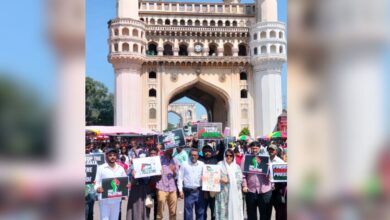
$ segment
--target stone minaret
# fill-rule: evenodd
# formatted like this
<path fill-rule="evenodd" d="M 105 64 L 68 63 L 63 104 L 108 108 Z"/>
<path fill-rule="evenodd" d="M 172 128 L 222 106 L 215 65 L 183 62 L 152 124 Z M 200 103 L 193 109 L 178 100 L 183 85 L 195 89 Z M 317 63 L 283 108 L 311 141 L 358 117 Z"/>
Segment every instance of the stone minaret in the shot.
<path fill-rule="evenodd" d="M 145 26 L 143 22 L 139 20 L 139 7 L 138 0 L 117 0 L 117 18 L 109 21 L 109 53 L 108 60 L 113 66 L 115 73 L 115 103 L 114 124 L 119 126 L 142 127 L 142 91 L 141 70 L 142 64 L 144 60 L 146 47 L 145 30 Z"/>
<path fill-rule="evenodd" d="M 264 135 L 272 132 L 277 122 L 277 118 L 282 112 L 282 100 L 281 77 L 281 72 L 282 66 L 286 61 L 286 48 L 285 25 L 277 21 L 277 0 L 257 0 L 256 5 L 256 23 L 250 28 L 250 34 L 251 62 L 253 66 L 254 89 L 255 117 L 255 135 Z"/>

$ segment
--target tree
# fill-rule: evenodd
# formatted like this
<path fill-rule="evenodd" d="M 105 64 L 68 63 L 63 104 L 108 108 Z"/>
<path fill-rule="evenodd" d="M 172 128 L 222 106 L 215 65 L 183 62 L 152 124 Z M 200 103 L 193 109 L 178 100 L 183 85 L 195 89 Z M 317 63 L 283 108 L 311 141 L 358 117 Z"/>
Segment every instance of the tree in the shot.
<path fill-rule="evenodd" d="M 250 136 L 250 132 L 248 128 L 249 127 L 245 127 L 240 131 L 239 136 L 245 135 Z"/>
<path fill-rule="evenodd" d="M 87 77 L 86 80 L 86 125 L 113 125 L 113 118 L 114 112 L 113 101 L 114 99 L 113 94 L 109 93 L 107 87 L 103 83 L 96 81 L 89 77 Z"/>

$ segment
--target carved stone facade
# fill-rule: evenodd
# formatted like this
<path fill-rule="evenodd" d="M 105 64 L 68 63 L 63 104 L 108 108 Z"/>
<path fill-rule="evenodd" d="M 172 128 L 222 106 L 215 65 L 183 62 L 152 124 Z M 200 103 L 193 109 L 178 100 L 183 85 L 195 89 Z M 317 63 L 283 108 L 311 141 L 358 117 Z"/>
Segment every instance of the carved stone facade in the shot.
<path fill-rule="evenodd" d="M 139 126 L 162 131 L 167 127 L 168 106 L 173 102 L 185 96 L 197 101 L 206 108 L 208 121 L 221 122 L 231 128 L 232 134 L 237 135 L 242 128 L 248 127 L 252 134 L 259 135 L 271 132 L 282 110 L 281 79 L 281 68 L 286 59 L 285 25 L 277 21 L 277 0 L 259 0 L 254 4 L 242 4 L 237 0 L 227 0 L 223 3 L 195 3 L 152 1 L 139 1 L 137 5 L 134 0 L 117 0 L 117 18 L 108 22 L 110 51 L 108 59 L 113 65 L 116 74 L 115 105 L 115 125 Z"/>
<path fill-rule="evenodd" d="M 173 103 L 168 105 L 168 112 L 172 112 L 176 114 L 180 117 L 179 127 L 183 127 L 185 125 L 192 124 L 193 122 L 197 122 L 196 107 L 194 103 Z"/>

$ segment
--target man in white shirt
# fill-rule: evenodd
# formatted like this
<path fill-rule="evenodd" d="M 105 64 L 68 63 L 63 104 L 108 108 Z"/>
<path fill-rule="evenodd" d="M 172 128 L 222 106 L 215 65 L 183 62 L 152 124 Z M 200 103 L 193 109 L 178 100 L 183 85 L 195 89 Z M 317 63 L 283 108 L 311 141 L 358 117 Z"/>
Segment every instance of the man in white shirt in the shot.
<path fill-rule="evenodd" d="M 127 177 L 125 170 L 120 165 L 116 164 L 118 154 L 117 150 L 109 147 L 106 151 L 106 163 L 101 165 L 97 168 L 96 179 L 95 177 L 96 183 L 95 188 L 97 193 L 99 193 L 100 217 L 103 220 L 118 220 L 120 210 L 120 206 L 121 198 L 117 198 L 107 199 L 102 200 L 102 196 L 101 193 L 103 192 L 102 183 L 102 179 L 106 178 L 121 177 Z"/>
<path fill-rule="evenodd" d="M 197 149 L 191 149 L 190 154 L 190 160 L 183 163 L 179 170 L 178 177 L 178 189 L 180 194 L 180 198 L 185 200 L 184 211 L 184 220 L 192 220 L 193 212 L 193 208 L 195 204 L 196 220 L 204 220 L 204 200 L 203 193 L 201 189 L 201 180 L 204 163 L 198 160 L 199 157 Z"/>

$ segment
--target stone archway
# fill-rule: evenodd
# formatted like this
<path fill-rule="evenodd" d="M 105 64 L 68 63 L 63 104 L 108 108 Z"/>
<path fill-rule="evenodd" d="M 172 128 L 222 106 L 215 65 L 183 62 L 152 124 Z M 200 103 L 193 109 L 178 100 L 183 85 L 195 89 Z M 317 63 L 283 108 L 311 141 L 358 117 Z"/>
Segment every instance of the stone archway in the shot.
<path fill-rule="evenodd" d="M 168 110 L 168 114 L 171 113 L 172 113 L 178 116 L 179 118 L 178 128 L 179 127 L 183 127 L 183 123 L 184 125 L 183 120 L 182 114 L 179 113 L 179 112 L 172 110 Z"/>
<path fill-rule="evenodd" d="M 187 84 L 183 85 L 172 92 L 168 97 L 168 105 L 184 97 L 187 97 L 203 105 L 206 110 L 209 123 L 210 122 L 222 122 L 223 127 L 229 126 L 230 122 L 229 117 L 229 96 L 223 91 L 214 85 L 198 78 L 198 79 L 191 82 Z"/>
<path fill-rule="evenodd" d="M 168 114 L 171 112 L 176 114 L 180 116 L 181 120 L 181 127 L 190 123 L 196 122 L 197 117 L 196 112 L 196 107 L 194 103 L 172 103 L 168 105 Z"/>

